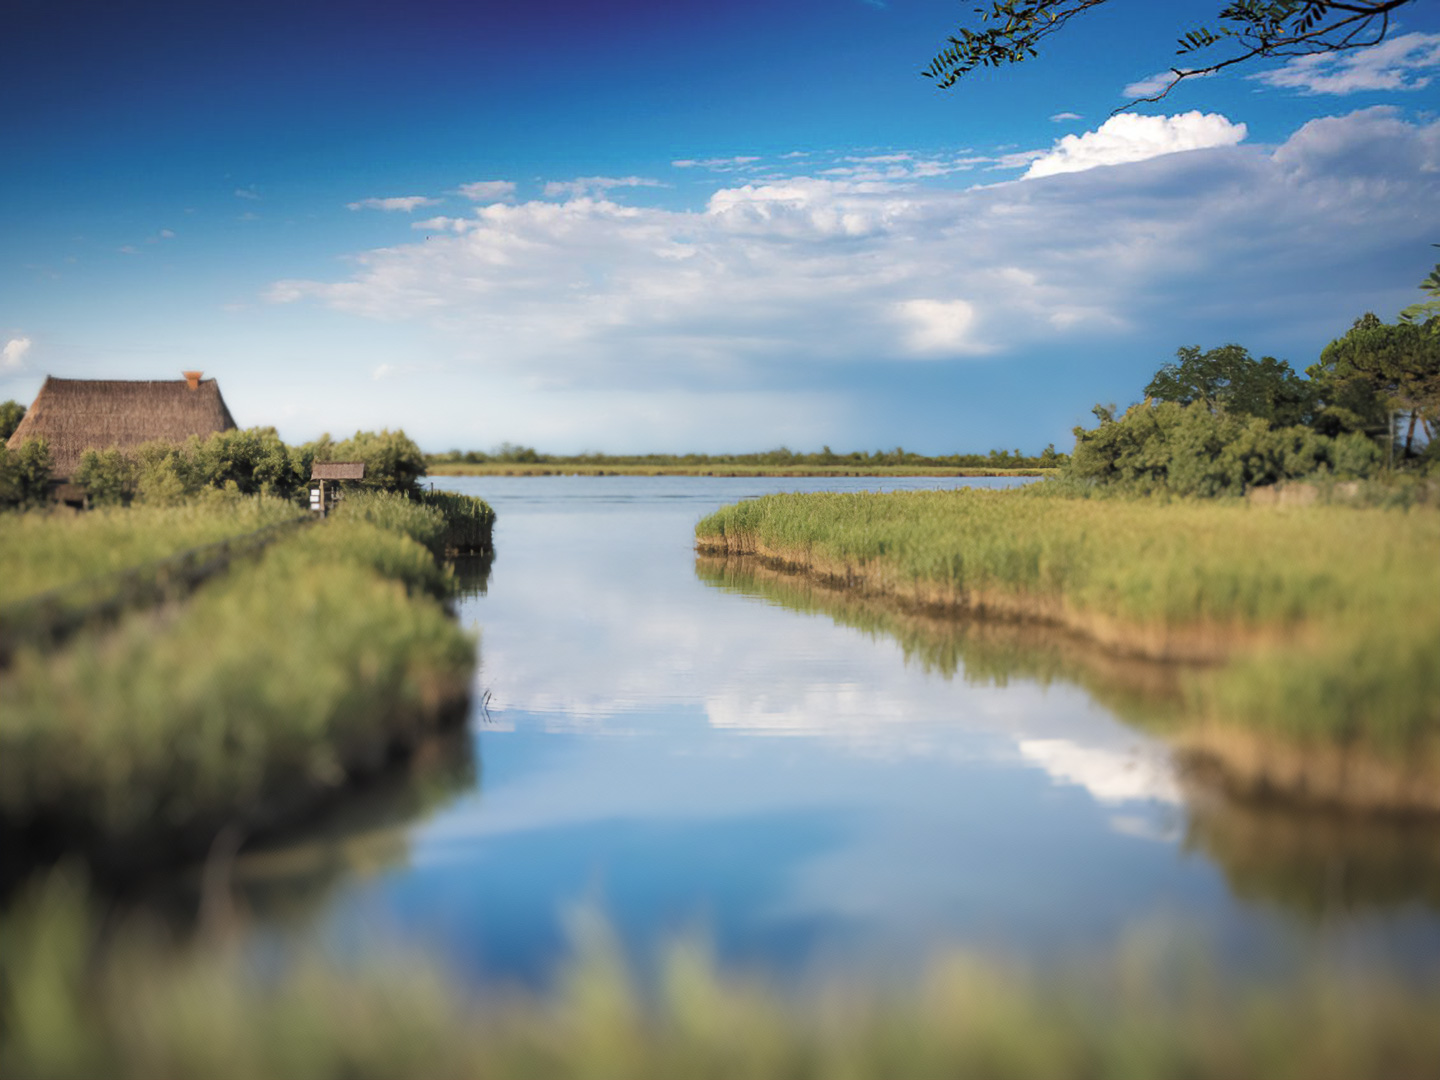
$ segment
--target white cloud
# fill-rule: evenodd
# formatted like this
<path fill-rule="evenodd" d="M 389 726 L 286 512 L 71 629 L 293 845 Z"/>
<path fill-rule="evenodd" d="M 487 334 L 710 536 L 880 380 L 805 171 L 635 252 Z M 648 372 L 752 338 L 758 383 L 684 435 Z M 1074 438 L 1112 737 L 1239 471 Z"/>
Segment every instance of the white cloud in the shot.
<path fill-rule="evenodd" d="M 507 199 L 514 195 L 516 188 L 515 182 L 502 180 L 473 181 L 461 185 L 456 189 L 457 193 L 470 200 L 477 202 L 493 202 Z"/>
<path fill-rule="evenodd" d="M 235 197 L 250 200 L 257 200 L 261 197 L 252 186 L 245 188 L 235 188 L 234 193 Z"/>
<path fill-rule="evenodd" d="M 920 298 L 901 301 L 896 306 L 897 315 L 906 327 L 905 342 L 914 354 L 934 356 L 960 355 L 982 351 L 971 338 L 975 320 L 975 306 L 964 300 L 941 300 Z"/>
<path fill-rule="evenodd" d="M 1123 90 L 1124 97 L 1131 99 L 1150 98 L 1169 88 L 1176 80 L 1176 73 L 1174 69 L 1167 69 L 1126 85 Z M 1206 72 L 1189 76 L 1186 81 L 1211 77 L 1215 72 Z"/>
<path fill-rule="evenodd" d="M 32 341 L 28 337 L 12 338 L 0 349 L 0 369 L 11 371 L 17 370 L 24 366 L 24 358 L 32 346 Z"/>
<path fill-rule="evenodd" d="M 1246 124 L 1231 122 L 1221 114 L 1192 112 L 1171 116 L 1145 116 L 1123 114 L 1111 117 L 1097 130 L 1061 138 L 1049 152 L 1035 159 L 1025 174 L 1030 179 L 1064 173 L 1081 171 L 1099 166 L 1141 161 L 1176 152 L 1234 145 L 1243 140 L 1247 132 Z"/>
<path fill-rule="evenodd" d="M 674 160 L 670 163 L 674 168 L 687 169 L 697 168 L 717 172 L 726 172 L 744 170 L 762 160 L 759 156 L 734 156 L 730 157 L 717 157 L 705 159 L 684 159 Z"/>
<path fill-rule="evenodd" d="M 419 208 L 436 205 L 439 200 L 423 196 L 404 196 L 400 197 L 368 198 L 348 203 L 347 208 L 353 211 L 369 209 L 410 213 Z"/>
<path fill-rule="evenodd" d="M 636 176 L 618 177 L 590 176 L 576 178 L 569 181 L 557 181 L 546 183 L 544 190 L 545 197 L 554 198 L 567 196 L 578 197 L 590 194 L 599 194 L 615 188 L 655 188 L 668 186 L 655 179 Z"/>
<path fill-rule="evenodd" d="M 1082 115 L 1072 112 L 1066 111 L 1051 115 L 1049 119 L 1053 122 L 1060 122 L 1077 120 L 1082 119 Z"/>
<path fill-rule="evenodd" d="M 1099 802 L 1110 805 L 1141 800 L 1178 804 L 1182 801 L 1174 770 L 1167 758 L 1148 747 L 1141 751 L 1127 753 L 1108 748 L 1079 745 L 1067 738 L 1021 739 L 1018 749 L 1025 758 L 1039 765 L 1058 783 L 1077 785 L 1084 788 Z"/>
<path fill-rule="evenodd" d="M 1363 310 L 1372 303 L 1375 266 L 1440 229 L 1440 122 L 1409 123 L 1392 112 L 1371 110 L 1309 123 L 1278 147 L 1237 144 L 1244 128 L 1221 117 L 1123 117 L 1050 152 L 1065 167 L 1120 161 L 1112 167 L 962 189 L 939 184 L 808 177 L 723 187 L 695 211 L 617 203 L 597 197 L 478 206 L 468 215 L 427 221 L 428 237 L 361 253 L 338 279 L 278 281 L 268 293 L 273 302 L 311 302 L 366 318 L 421 325 L 432 361 L 500 388 L 512 413 L 531 401 L 526 441 L 570 441 L 566 426 L 623 414 L 627 431 L 677 435 L 726 420 L 705 401 L 742 404 L 769 395 L 766 416 L 791 432 L 809 424 L 821 402 L 787 397 L 796 385 L 823 386 L 836 367 L 1016 356 L 1067 355 L 1143 333 L 1174 345 L 1211 332 L 1226 340 L 1253 325 L 1333 326 L 1339 296 Z M 587 403 L 606 394 L 604 411 Z"/>
<path fill-rule="evenodd" d="M 1343 95 L 1363 91 L 1419 90 L 1429 86 L 1440 63 L 1440 34 L 1409 33 L 1395 37 L 1371 47 L 1339 53 L 1320 53 L 1292 58 L 1281 68 L 1248 76 L 1254 80 L 1279 88 L 1294 89 L 1308 95 L 1323 94 Z"/>
<path fill-rule="evenodd" d="M 173 239 L 176 235 L 172 229 L 165 228 L 160 230 L 159 234 L 159 238 L 164 239 Z"/>
<path fill-rule="evenodd" d="M 394 374 L 396 370 L 394 366 L 388 363 L 382 363 L 374 367 L 372 374 L 373 380 L 378 381 Z"/>
<path fill-rule="evenodd" d="M 133 245 L 123 245 L 118 250 L 120 253 L 130 255 L 135 255 L 139 254 L 139 250 Z"/>

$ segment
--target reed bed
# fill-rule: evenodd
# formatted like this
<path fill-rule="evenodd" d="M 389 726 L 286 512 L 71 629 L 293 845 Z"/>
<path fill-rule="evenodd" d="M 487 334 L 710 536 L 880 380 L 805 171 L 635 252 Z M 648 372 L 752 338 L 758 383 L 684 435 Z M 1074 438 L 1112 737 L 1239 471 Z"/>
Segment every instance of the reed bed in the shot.
<path fill-rule="evenodd" d="M 183 550 L 243 534 L 295 517 L 301 512 L 293 503 L 274 498 L 229 498 L 220 493 L 174 507 L 110 508 L 81 513 L 64 510 L 0 515 L 0 608 L 50 590 L 171 556 Z"/>
<path fill-rule="evenodd" d="M 466 698 L 475 642 L 454 624 L 435 597 L 448 595 L 455 581 L 415 539 L 357 516 L 333 521 L 275 546 L 260 560 L 203 587 L 183 606 L 125 618 L 111 634 L 84 632 L 57 655 L 21 650 L 0 683 L 0 827 L 9 856 L 37 835 L 121 866 L 183 855 L 227 824 L 256 829 L 283 821 L 354 776 L 379 768 L 389 756 L 444 720 Z"/>
<path fill-rule="evenodd" d="M 493 554 L 492 537 L 495 513 L 487 503 L 476 497 L 444 492 L 423 491 L 412 495 L 372 491 L 351 493 L 338 504 L 332 514 L 342 520 L 364 520 L 401 532 L 422 544 L 438 559 L 448 555 Z"/>
<path fill-rule="evenodd" d="M 103 945 L 80 889 L 54 876 L 24 899 L 0 924 L 0 1070 L 14 1078 L 88 1075 L 312 1078 L 474 1077 L 619 1078 L 894 1078 L 899 1077 L 1082 1078 L 1330 1080 L 1433 1076 L 1440 1057 L 1440 983 L 1317 966 L 1298 978 L 1256 985 L 1218 976 L 1197 954 L 1132 935 L 1110 960 L 1083 962 L 1043 974 L 963 952 L 942 953 L 911 985 L 886 990 L 835 979 L 798 992 L 721 974 L 702 947 L 681 944 L 664 954 L 655 988 L 643 987 L 601 928 L 583 933 L 573 962 L 552 993 L 476 996 L 448 980 L 432 962 L 391 955 L 383 969 L 343 970 L 312 952 L 260 977 L 223 938 L 206 948 L 170 948 L 133 925 L 119 927 Z"/>
<path fill-rule="evenodd" d="M 493 555 L 493 528 L 496 514 L 487 503 L 477 498 L 448 492 L 422 491 L 418 497 L 422 505 L 440 511 L 446 523 L 443 543 L 446 555 Z"/>
<path fill-rule="evenodd" d="M 1051 497 L 1043 490 L 835 495 L 775 495 L 727 507 L 697 524 L 697 543 L 704 552 L 756 555 L 855 589 L 938 609 L 1028 617 L 1065 625 L 1119 651 L 1161 658 L 1229 661 L 1219 671 L 1194 681 L 1193 709 L 1197 717 L 1302 742 L 1365 743 L 1367 750 L 1405 754 L 1440 740 L 1440 610 L 1426 599 L 1440 594 L 1440 513 L 1424 507 L 1401 510 L 1339 506 L 1263 507 L 1236 501 L 1089 500 Z"/>

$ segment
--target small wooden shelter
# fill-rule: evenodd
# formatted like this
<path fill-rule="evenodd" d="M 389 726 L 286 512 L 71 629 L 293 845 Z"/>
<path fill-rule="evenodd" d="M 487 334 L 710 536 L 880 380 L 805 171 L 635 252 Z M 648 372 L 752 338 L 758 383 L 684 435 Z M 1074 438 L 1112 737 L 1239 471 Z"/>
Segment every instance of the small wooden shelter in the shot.
<path fill-rule="evenodd" d="M 185 371 L 182 380 L 153 381 L 62 379 L 48 375 L 36 398 L 7 443 L 12 450 L 30 438 L 44 438 L 49 445 L 53 478 L 59 482 L 71 479 L 85 450 L 132 449 L 155 439 L 181 443 L 193 434 L 202 438 L 237 427 L 213 378 L 205 381 L 200 371 Z"/>
<path fill-rule="evenodd" d="M 338 499 L 343 498 L 345 486 L 363 480 L 365 475 L 365 462 L 315 462 L 312 467 L 312 474 L 310 486 L 310 509 L 323 515 L 328 513 Z"/>

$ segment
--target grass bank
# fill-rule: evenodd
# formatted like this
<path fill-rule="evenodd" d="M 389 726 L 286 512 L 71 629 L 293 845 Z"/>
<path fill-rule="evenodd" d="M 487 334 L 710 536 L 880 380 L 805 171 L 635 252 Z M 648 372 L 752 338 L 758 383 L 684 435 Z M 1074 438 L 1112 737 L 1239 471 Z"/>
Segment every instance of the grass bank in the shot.
<path fill-rule="evenodd" d="M 51 590 L 165 558 L 185 550 L 254 531 L 294 517 L 301 512 L 293 502 L 267 497 L 230 498 L 218 493 L 177 506 L 112 507 L 79 514 L 67 509 L 0 514 L 0 608 Z"/>
<path fill-rule="evenodd" d="M 1189 752 L 1225 765 L 1233 783 L 1257 795 L 1274 792 L 1326 801 L 1354 799 L 1375 808 L 1440 810 L 1440 610 L 1421 598 L 1440 595 L 1440 513 L 1420 506 L 1407 511 L 1339 506 L 1259 507 L 1244 502 L 1060 499 L 1041 490 L 769 496 L 724 508 L 697 525 L 697 545 L 707 553 L 752 556 L 866 594 L 936 611 L 1029 619 L 1063 626 L 1120 653 L 1220 664 L 1188 680 Z"/>
<path fill-rule="evenodd" d="M 97 863 L 118 871 L 195 852 L 227 825 L 247 831 L 272 827 L 301 814 L 347 781 L 374 771 L 456 712 L 466 697 L 476 648 L 443 608 L 456 580 L 423 543 L 445 527 L 439 511 L 397 496 L 367 495 L 347 500 L 344 512 L 271 547 L 262 558 L 202 587 L 186 603 L 127 616 L 110 632 L 84 631 L 57 653 L 22 649 L 0 683 L 0 834 L 9 859 L 37 848 L 84 851 Z"/>
<path fill-rule="evenodd" d="M 538 476 L 561 475 L 592 476 L 624 476 L 801 477 L 893 476 L 897 477 L 1012 476 L 1038 477 L 1056 474 L 1057 469 L 887 465 L 799 465 L 795 466 L 731 464 L 681 465 L 557 463 L 458 462 L 429 464 L 427 475 L 435 476 Z"/>
<path fill-rule="evenodd" d="M 963 952 L 942 955 L 912 984 L 889 991 L 838 981 L 787 994 L 756 980 L 722 976 L 701 947 L 679 946 L 665 955 L 655 991 L 643 991 L 603 931 L 591 928 L 554 993 L 539 997 L 514 993 L 477 999 L 422 961 L 392 956 L 383 970 L 343 971 L 311 953 L 261 977 L 221 940 L 207 949 L 167 947 L 133 926 L 114 930 L 103 945 L 78 889 L 53 877 L 7 916 L 0 933 L 0 1064 L 7 1077 L 103 1075 L 114 1077 L 627 1077 L 867 1078 L 980 1076 L 998 1078 L 1110 1077 L 1327 1079 L 1431 1076 L 1440 1054 L 1440 985 L 1317 967 L 1304 977 L 1263 986 L 1219 977 L 1196 956 L 1134 936 L 1109 960 L 1078 964 L 1046 976 Z"/>

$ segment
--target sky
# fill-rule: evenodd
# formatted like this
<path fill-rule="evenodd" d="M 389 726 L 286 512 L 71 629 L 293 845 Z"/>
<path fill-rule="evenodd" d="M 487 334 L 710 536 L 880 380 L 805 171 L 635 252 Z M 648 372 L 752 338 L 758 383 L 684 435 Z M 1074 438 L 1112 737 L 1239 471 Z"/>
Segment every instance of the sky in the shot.
<path fill-rule="evenodd" d="M 44 377 L 165 379 L 194 368 L 216 378 L 240 426 L 274 426 L 287 441 L 401 427 L 428 451 L 519 443 L 556 453 L 891 449 L 944 453 L 1068 446 L 1096 403 L 1128 405 L 1179 346 L 1236 343 L 1304 369 L 1366 310 L 1392 321 L 1435 262 L 1440 223 L 1440 8 L 1427 0 L 1403 7 L 1386 43 L 1357 53 L 1250 65 L 1180 85 L 1166 99 L 1111 116 L 1170 67 L 1177 34 L 1212 19 L 1219 0 L 1116 0 L 1075 21 L 1026 64 L 977 74 L 942 92 L 919 74 L 973 5 L 951 0 L 644 0 L 631 3 L 317 0 L 6 0 L 1 6 L 0 399 L 32 400 Z"/>

